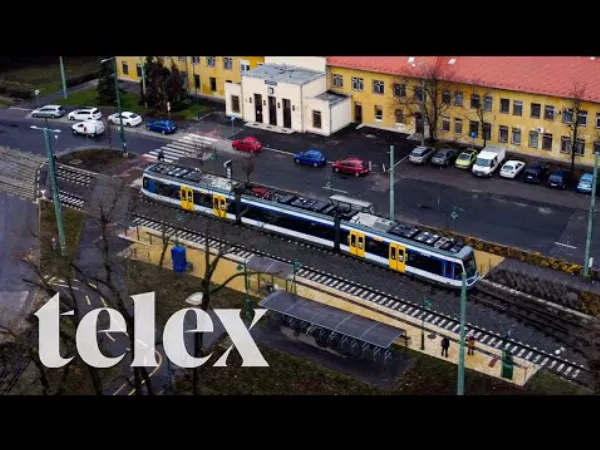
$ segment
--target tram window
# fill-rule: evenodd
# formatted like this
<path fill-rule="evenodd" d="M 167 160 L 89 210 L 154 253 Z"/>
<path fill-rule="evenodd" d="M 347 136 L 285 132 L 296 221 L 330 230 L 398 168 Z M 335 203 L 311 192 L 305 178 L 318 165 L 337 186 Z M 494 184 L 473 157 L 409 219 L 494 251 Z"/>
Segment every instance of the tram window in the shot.
<path fill-rule="evenodd" d="M 143 188 L 146 189 L 148 188 L 148 181 L 149 181 L 147 177 L 143 177 Z"/>
<path fill-rule="evenodd" d="M 366 252 L 378 256 L 385 258 L 388 258 L 388 254 L 389 244 L 384 242 L 378 241 L 369 237 L 366 237 L 367 242 L 366 243 Z M 394 254 L 394 260 L 395 258 L 395 252 Z"/>
<path fill-rule="evenodd" d="M 423 270 L 428 272 L 437 274 L 441 274 L 442 270 L 442 261 L 436 258 L 431 257 L 423 255 L 411 250 L 407 250 L 407 264 L 412 267 Z"/>

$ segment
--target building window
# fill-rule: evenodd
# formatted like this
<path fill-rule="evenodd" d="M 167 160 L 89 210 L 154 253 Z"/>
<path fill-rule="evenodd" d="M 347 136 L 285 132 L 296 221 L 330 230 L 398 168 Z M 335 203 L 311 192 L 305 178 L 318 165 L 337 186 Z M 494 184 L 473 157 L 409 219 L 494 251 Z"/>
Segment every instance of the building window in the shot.
<path fill-rule="evenodd" d="M 512 128 L 512 144 L 516 145 L 520 145 L 521 143 L 521 129 L 519 128 Z"/>
<path fill-rule="evenodd" d="M 522 116 L 523 105 L 522 101 L 513 101 L 513 115 L 518 116 Z"/>
<path fill-rule="evenodd" d="M 600 141 L 595 141 L 593 145 L 594 149 L 594 153 L 600 153 Z"/>
<path fill-rule="evenodd" d="M 186 62 L 187 58 L 186 56 L 178 56 L 178 60 L 181 62 Z"/>
<path fill-rule="evenodd" d="M 200 76 L 198 74 L 194 74 L 194 87 L 196 90 L 200 89 Z"/>
<path fill-rule="evenodd" d="M 352 77 L 352 90 L 362 92 L 364 89 L 364 79 L 362 78 L 356 77 Z"/>
<path fill-rule="evenodd" d="M 245 60 L 240 60 L 240 71 L 242 72 L 246 72 L 250 70 L 250 65 L 249 61 Z"/>
<path fill-rule="evenodd" d="M 208 56 L 206 57 L 207 61 L 207 66 L 210 67 L 215 67 L 216 65 L 216 57 L 214 56 Z"/>
<path fill-rule="evenodd" d="M 398 124 L 404 124 L 405 119 L 404 116 L 404 110 L 402 109 L 395 109 L 395 123 Z"/>
<path fill-rule="evenodd" d="M 183 86 L 187 87 L 186 88 L 187 90 L 188 82 L 188 75 L 186 71 L 181 71 L 180 74 L 182 81 Z"/>
<path fill-rule="evenodd" d="M 415 86 L 413 90 L 414 94 L 414 98 L 422 102 L 423 102 L 423 94 L 424 94 L 423 90 L 421 86 Z"/>
<path fill-rule="evenodd" d="M 406 85 L 404 84 L 394 83 L 393 86 L 393 96 L 396 97 L 406 97 Z"/>
<path fill-rule="evenodd" d="M 217 87 L 216 78 L 212 77 L 210 77 L 209 80 L 210 85 L 210 89 L 212 92 L 216 92 L 217 91 Z"/>
<path fill-rule="evenodd" d="M 484 137 L 487 141 L 491 140 L 492 124 L 488 123 L 484 123 L 483 126 L 483 131 Z"/>
<path fill-rule="evenodd" d="M 547 120 L 554 120 L 555 110 L 553 105 L 545 105 L 544 114 L 544 119 Z"/>
<path fill-rule="evenodd" d="M 229 83 L 230 84 L 234 82 L 231 80 L 226 80 L 225 83 Z"/>
<path fill-rule="evenodd" d="M 552 151 L 553 135 L 549 133 L 545 133 L 543 134 L 542 145 L 542 149 L 545 150 Z"/>
<path fill-rule="evenodd" d="M 450 119 L 451 118 L 443 116 L 445 117 L 442 117 L 442 131 L 447 132 L 451 131 L 450 130 Z"/>
<path fill-rule="evenodd" d="M 573 109 L 569 109 L 565 108 L 562 113 L 562 122 L 565 124 L 571 124 L 573 119 Z"/>
<path fill-rule="evenodd" d="M 313 128 L 317 129 L 321 129 L 322 126 L 321 113 L 320 111 L 313 110 L 312 113 Z"/>
<path fill-rule="evenodd" d="M 124 75 L 128 75 L 128 64 L 124 62 L 122 64 L 122 71 Z"/>
<path fill-rule="evenodd" d="M 506 126 L 500 125 L 499 128 L 499 134 L 498 138 L 499 142 L 505 143 L 508 142 L 508 127 Z"/>
<path fill-rule="evenodd" d="M 535 131 L 530 131 L 529 134 L 529 140 L 528 147 L 533 148 L 537 149 L 539 145 L 539 134 Z"/>
<path fill-rule="evenodd" d="M 459 119 L 455 118 L 454 121 L 454 133 L 458 134 L 462 134 L 463 124 L 463 123 L 462 119 Z"/>
<path fill-rule="evenodd" d="M 141 64 L 137 64 L 136 67 L 136 73 L 138 78 L 141 78 L 142 76 L 142 68 Z"/>
<path fill-rule="evenodd" d="M 382 121 L 383 115 L 383 109 L 381 105 L 375 105 L 374 109 L 375 113 L 375 120 L 380 121 Z"/>
<path fill-rule="evenodd" d="M 571 141 L 570 137 L 566 136 L 562 136 L 561 139 L 561 150 L 560 148 L 561 153 L 571 154 Z"/>
<path fill-rule="evenodd" d="M 578 116 L 578 125 L 581 126 L 587 126 L 587 111 L 579 111 Z"/>
<path fill-rule="evenodd" d="M 454 102 L 455 106 L 462 106 L 463 104 L 463 93 L 460 91 L 456 91 L 454 95 Z"/>
<path fill-rule="evenodd" d="M 200 57 L 198 56 L 192 56 L 191 59 L 193 65 L 199 64 L 200 60 Z"/>
<path fill-rule="evenodd" d="M 493 97 L 488 95 L 484 97 L 483 110 L 487 111 L 491 111 L 493 107 Z"/>
<path fill-rule="evenodd" d="M 240 100 L 239 96 L 231 96 L 231 106 L 232 112 L 236 113 L 240 113 Z"/>
<path fill-rule="evenodd" d="M 452 104 L 451 103 L 451 94 L 450 90 L 444 90 L 442 94 L 442 100 L 443 104 L 448 105 Z"/>
<path fill-rule="evenodd" d="M 339 74 L 333 74 L 332 77 L 332 84 L 334 88 L 343 88 L 343 76 Z"/>
<path fill-rule="evenodd" d="M 472 138 L 476 138 L 479 134 L 479 122 L 477 121 L 470 121 L 469 126 L 469 136 Z"/>
<path fill-rule="evenodd" d="M 384 82 L 379 80 L 373 80 L 372 85 L 372 89 L 373 93 L 378 94 L 384 94 Z"/>
<path fill-rule="evenodd" d="M 585 140 L 583 139 L 577 139 L 575 143 L 574 149 L 575 155 L 579 156 L 583 156 L 585 151 Z"/>
<path fill-rule="evenodd" d="M 596 113 L 596 128 L 600 128 L 600 113 Z"/>
<path fill-rule="evenodd" d="M 531 118 L 535 118 L 539 119 L 541 116 L 541 105 L 537 103 L 531 103 Z"/>
<path fill-rule="evenodd" d="M 471 96 L 471 100 L 470 104 L 471 108 L 476 109 L 478 109 L 480 106 L 480 98 L 479 94 L 472 94 Z"/>
<path fill-rule="evenodd" d="M 507 114 L 509 113 L 510 107 L 510 101 L 509 99 L 501 98 L 500 101 L 500 113 Z"/>
<path fill-rule="evenodd" d="M 224 70 L 233 70 L 233 58 L 231 57 L 225 57 L 225 56 L 221 59 L 223 59 L 223 66 Z"/>

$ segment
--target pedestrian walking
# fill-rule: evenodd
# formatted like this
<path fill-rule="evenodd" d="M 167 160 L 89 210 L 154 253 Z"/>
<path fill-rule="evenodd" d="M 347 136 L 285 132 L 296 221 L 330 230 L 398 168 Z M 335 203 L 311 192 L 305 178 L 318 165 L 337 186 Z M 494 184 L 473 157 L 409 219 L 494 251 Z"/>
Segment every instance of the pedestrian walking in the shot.
<path fill-rule="evenodd" d="M 157 158 L 159 162 L 164 162 L 164 153 L 162 149 L 160 149 L 158 154 Z"/>
<path fill-rule="evenodd" d="M 53 251 L 56 251 L 57 249 L 57 242 L 56 237 L 53 237 L 52 240 L 52 245 Z"/>
<path fill-rule="evenodd" d="M 445 336 L 444 336 L 441 342 L 441 347 L 442 349 L 441 356 L 446 357 L 448 357 L 448 351 L 450 344 L 450 343 L 449 339 Z"/>
<path fill-rule="evenodd" d="M 468 351 L 468 355 L 474 355 L 475 345 L 475 339 L 473 335 L 471 333 L 467 339 Z"/>

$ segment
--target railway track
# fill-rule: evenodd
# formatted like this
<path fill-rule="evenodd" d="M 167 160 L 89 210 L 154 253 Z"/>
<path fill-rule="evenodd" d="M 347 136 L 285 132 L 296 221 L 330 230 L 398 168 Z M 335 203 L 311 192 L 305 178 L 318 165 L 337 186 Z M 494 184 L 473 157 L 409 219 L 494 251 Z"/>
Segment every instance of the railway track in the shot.
<path fill-rule="evenodd" d="M 30 328 L 21 339 L 21 342 L 11 345 L 5 355 L 0 364 L 0 395 L 6 395 L 10 393 L 23 373 L 31 362 L 29 355 L 29 349 L 37 346 L 38 334 L 36 328 Z"/>
<path fill-rule="evenodd" d="M 301 278 L 353 295 L 367 302 L 404 314 L 413 325 L 424 320 L 426 330 L 431 331 L 427 326 L 435 326 L 456 334 L 461 326 L 458 318 L 425 308 L 405 300 L 397 295 L 370 287 L 305 265 L 295 274 Z M 480 343 L 498 350 L 508 350 L 514 355 L 548 370 L 564 378 L 584 386 L 590 382 L 588 369 L 583 365 L 511 338 L 507 338 L 498 333 L 469 323 L 466 332 L 471 332 Z M 165 232 L 180 239 L 202 245 L 206 245 L 206 238 L 201 232 L 172 224 L 165 225 L 149 215 L 133 213 L 132 224 L 159 232 Z M 264 256 L 287 263 L 293 263 L 293 261 L 267 252 L 251 249 L 222 239 L 209 237 L 208 246 L 218 251 L 226 247 L 231 250 L 227 253 L 247 260 L 253 255 Z M 388 314 L 401 321 L 396 315 Z"/>

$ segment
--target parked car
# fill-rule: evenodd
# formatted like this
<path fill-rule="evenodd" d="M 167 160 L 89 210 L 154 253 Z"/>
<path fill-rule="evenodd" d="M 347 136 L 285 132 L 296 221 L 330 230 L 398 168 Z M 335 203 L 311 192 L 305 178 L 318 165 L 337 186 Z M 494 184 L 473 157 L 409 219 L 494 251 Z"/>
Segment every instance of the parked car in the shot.
<path fill-rule="evenodd" d="M 354 175 L 358 177 L 361 175 L 365 175 L 369 173 L 369 168 L 368 163 L 358 158 L 352 157 L 342 160 L 338 160 L 333 163 L 333 171 L 337 173 L 342 173 Z"/>
<path fill-rule="evenodd" d="M 566 170 L 558 170 L 553 172 L 549 175 L 547 184 L 550 187 L 565 189 L 572 183 L 574 177 L 572 173 Z"/>
<path fill-rule="evenodd" d="M 246 152 L 255 153 L 261 151 L 264 145 L 256 138 L 252 137 L 245 137 L 241 139 L 237 139 L 232 142 L 232 147 L 237 150 Z"/>
<path fill-rule="evenodd" d="M 506 157 L 506 148 L 499 146 L 488 145 L 478 154 L 471 170 L 475 176 L 484 177 L 492 177 L 497 168 L 500 166 Z"/>
<path fill-rule="evenodd" d="M 442 167 L 448 167 L 455 162 L 458 156 L 458 151 L 450 148 L 443 148 L 438 150 L 431 159 L 431 164 Z"/>
<path fill-rule="evenodd" d="M 458 157 L 455 162 L 455 167 L 462 169 L 470 169 L 474 163 L 477 157 L 478 152 L 474 149 L 470 149 L 460 153 Z"/>
<path fill-rule="evenodd" d="M 129 126 L 134 127 L 140 125 L 142 122 L 142 117 L 136 113 L 130 112 L 122 112 L 121 115 L 124 126 Z M 120 125 L 120 120 L 119 113 L 116 113 L 108 116 L 108 121 L 116 125 Z"/>
<path fill-rule="evenodd" d="M 158 120 L 151 120 L 146 123 L 146 128 L 151 131 L 159 132 L 163 134 L 170 134 L 174 133 L 177 129 L 177 127 L 173 121 L 169 120 L 160 119 Z"/>
<path fill-rule="evenodd" d="M 68 115 L 68 120 L 77 120 L 81 121 L 92 120 L 99 120 L 102 118 L 102 114 L 98 108 L 82 108 L 71 111 Z"/>
<path fill-rule="evenodd" d="M 418 146 L 413 149 L 409 155 L 409 162 L 416 164 L 424 164 L 428 162 L 435 153 L 435 149 L 430 147 Z"/>
<path fill-rule="evenodd" d="M 539 162 L 535 162 L 525 168 L 524 177 L 524 182 L 531 183 L 540 184 L 547 176 L 549 172 L 549 168 L 548 164 Z"/>
<path fill-rule="evenodd" d="M 294 160 L 296 164 L 301 164 L 310 165 L 314 167 L 320 167 L 325 165 L 327 161 L 327 157 L 323 155 L 319 150 L 311 149 L 304 152 L 300 152 L 294 155 Z"/>
<path fill-rule="evenodd" d="M 525 166 L 525 162 L 517 160 L 510 160 L 505 163 L 502 167 L 500 171 L 500 176 L 506 178 L 513 179 L 517 177 L 523 170 Z"/>
<path fill-rule="evenodd" d="M 59 118 L 65 115 L 66 111 L 63 106 L 57 105 L 47 105 L 36 109 L 30 114 L 35 118 L 41 117 L 44 118 Z"/>
<path fill-rule="evenodd" d="M 577 191 L 583 193 L 588 193 L 588 194 L 592 192 L 593 176 L 593 174 L 589 173 L 584 173 L 580 178 L 578 184 L 576 188 Z"/>
<path fill-rule="evenodd" d="M 103 122 L 99 120 L 88 120 L 81 122 L 77 123 L 72 126 L 72 130 L 74 135 L 83 135 L 87 137 L 95 137 L 100 135 L 105 132 L 105 127 Z"/>

